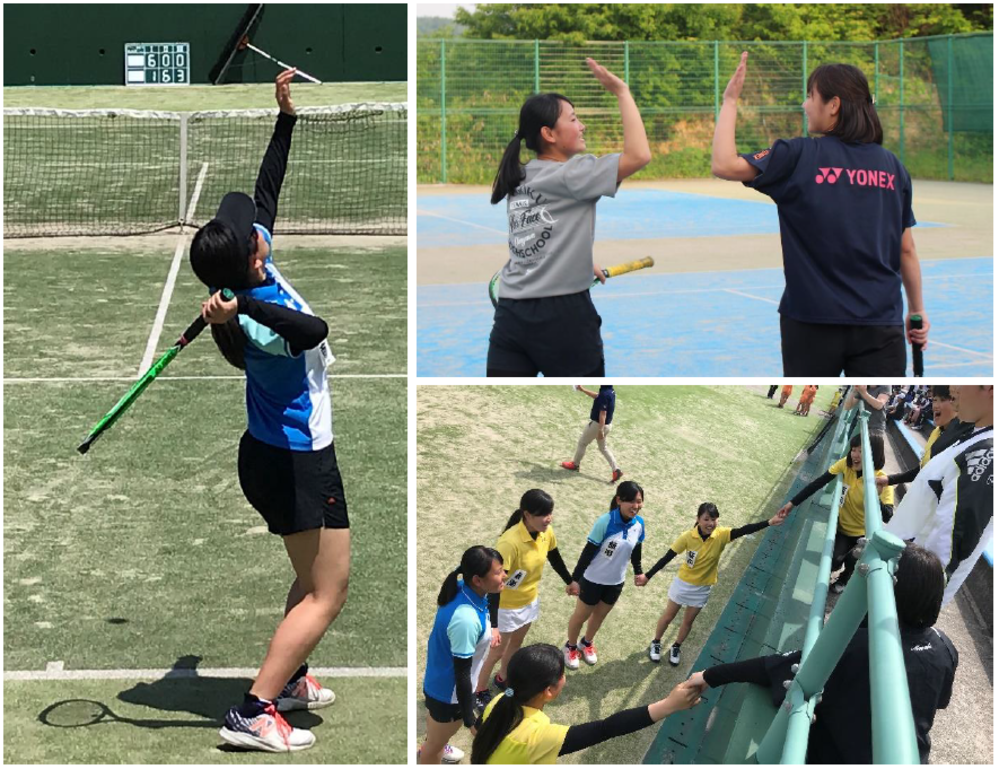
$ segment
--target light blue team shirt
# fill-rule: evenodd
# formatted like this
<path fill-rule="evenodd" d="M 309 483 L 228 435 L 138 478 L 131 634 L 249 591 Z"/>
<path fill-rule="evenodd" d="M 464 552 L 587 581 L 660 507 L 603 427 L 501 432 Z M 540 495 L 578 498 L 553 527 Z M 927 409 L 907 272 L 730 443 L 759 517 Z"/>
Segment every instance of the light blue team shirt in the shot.
<path fill-rule="evenodd" d="M 603 585 L 617 585 L 624 582 L 627 568 L 634 547 L 639 543 L 644 541 L 645 532 L 643 519 L 638 514 L 629 521 L 625 521 L 621 515 L 619 509 L 615 509 L 599 517 L 588 536 L 588 541 L 599 546 L 599 550 L 590 563 L 582 576 L 590 582 Z"/>
<path fill-rule="evenodd" d="M 271 329 L 240 313 L 237 319 L 249 342 L 245 350 L 248 429 L 252 436 L 267 444 L 295 451 L 317 451 L 330 445 L 333 440 L 330 392 L 327 384 L 326 366 L 333 360 L 325 340 L 315 348 L 293 354 L 286 340 Z M 310 315 L 314 315 L 309 306 L 282 275 L 269 255 L 264 264 L 266 279 L 260 286 L 234 292 L 261 301 L 279 305 Z M 260 224 L 253 225 L 268 244 L 272 243 L 271 234 Z"/>
<path fill-rule="evenodd" d="M 471 677 L 473 684 L 477 680 L 489 646 L 491 626 L 487 599 L 474 593 L 459 578 L 457 595 L 446 605 L 438 609 L 428 644 L 427 666 L 424 678 L 424 694 L 436 700 L 448 703 L 457 704 L 453 657 L 473 659 Z"/>

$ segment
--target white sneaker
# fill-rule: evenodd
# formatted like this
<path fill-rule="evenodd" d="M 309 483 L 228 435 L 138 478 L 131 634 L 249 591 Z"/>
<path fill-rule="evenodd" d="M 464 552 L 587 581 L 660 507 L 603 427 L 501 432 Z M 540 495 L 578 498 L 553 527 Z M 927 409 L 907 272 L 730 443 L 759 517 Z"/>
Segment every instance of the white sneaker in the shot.
<path fill-rule="evenodd" d="M 662 651 L 662 646 L 660 641 L 653 640 L 650 645 L 649 650 L 649 656 L 652 661 L 657 663 L 661 661 Z"/>
<path fill-rule="evenodd" d="M 563 648 L 564 661 L 567 669 L 574 670 L 578 670 L 579 666 L 580 653 L 578 647 L 574 649 L 570 648 L 567 643 Z"/>
<path fill-rule="evenodd" d="M 277 710 L 273 703 L 268 703 L 257 716 L 245 717 L 240 714 L 237 708 L 231 708 L 227 714 L 219 735 L 226 743 L 242 748 L 260 750 L 268 752 L 294 752 L 312 747 L 317 739 L 309 730 L 293 728 Z"/>
<path fill-rule="evenodd" d="M 680 659 L 680 646 L 675 644 L 670 648 L 669 657 L 669 663 L 674 666 L 678 666 Z"/>
<path fill-rule="evenodd" d="M 464 751 L 447 743 L 444 750 L 441 762 L 447 764 L 459 764 L 465 755 Z M 416 756 L 417 756 L 417 763 L 419 763 L 421 752 L 421 748 L 418 748 Z"/>
<path fill-rule="evenodd" d="M 581 644 L 580 646 L 582 653 L 583 660 L 589 665 L 595 665 L 598 660 L 596 650 L 594 645 L 592 643 L 588 644 Z"/>
<path fill-rule="evenodd" d="M 287 684 L 276 700 L 277 709 L 282 712 L 301 709 L 312 710 L 330 706 L 335 700 L 335 695 L 333 691 L 323 687 L 310 675 L 306 673 L 294 681 Z"/>

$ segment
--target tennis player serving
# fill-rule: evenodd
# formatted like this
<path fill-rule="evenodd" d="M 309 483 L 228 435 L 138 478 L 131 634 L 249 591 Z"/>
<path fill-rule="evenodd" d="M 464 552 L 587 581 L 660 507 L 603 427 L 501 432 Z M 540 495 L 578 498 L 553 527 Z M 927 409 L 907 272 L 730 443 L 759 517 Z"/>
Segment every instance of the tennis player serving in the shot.
<path fill-rule="evenodd" d="M 245 497 L 264 519 L 271 533 L 281 536 L 296 576 L 288 594 L 284 617 L 278 626 L 257 676 L 243 702 L 229 709 L 219 736 L 231 745 L 273 752 L 297 751 L 311 747 L 316 739 L 310 731 L 291 727 L 279 711 L 321 708 L 334 702 L 333 692 L 320 686 L 308 673 L 307 658 L 340 611 L 346 599 L 349 573 L 350 539 L 347 509 L 333 444 L 331 406 L 325 367 L 333 360 L 326 345 L 327 327 L 272 262 L 272 233 L 296 118 L 289 85 L 296 72 L 290 68 L 276 78 L 276 97 L 280 112 L 256 182 L 254 198 L 235 191 L 224 195 L 215 218 L 195 233 L 190 254 L 193 271 L 213 294 L 202 306 L 220 351 L 229 362 L 245 371 L 248 427 L 239 444 L 238 475 Z M 236 298 L 225 302 L 218 289 L 232 289 Z"/>
<path fill-rule="evenodd" d="M 589 69 L 604 88 L 618 98 L 624 137 L 623 152 L 600 157 L 585 153 L 584 127 L 569 98 L 553 92 L 529 97 L 521 107 L 518 130 L 506 148 L 493 184 L 492 204 L 507 199 L 509 260 L 502 270 L 487 359 L 487 376 L 604 376 L 604 354 L 600 318 L 588 293 L 595 276 L 603 282 L 606 277 L 593 260 L 596 202 L 603 196 L 614 196 L 621 182 L 651 162 L 651 153 L 642 120 L 627 83 L 593 60 L 585 59 Z M 521 141 L 537 156 L 525 165 L 520 162 Z"/>
<path fill-rule="evenodd" d="M 739 155 L 735 141 L 737 105 L 745 80 L 748 55 L 745 51 L 726 89 L 714 134 L 711 173 L 725 180 L 740 181 L 771 197 L 778 207 L 786 286 L 779 306 L 784 376 L 906 375 L 906 339 L 921 349 L 925 347 L 930 325 L 923 302 L 920 267 L 911 229 L 916 223 L 912 210 L 912 184 L 908 172 L 896 156 L 882 147 L 883 132 L 866 77 L 856 66 L 828 63 L 813 70 L 807 81 L 807 97 L 802 105 L 810 133 L 820 136 L 777 140 L 770 148 Z M 907 296 L 909 317 L 903 325 L 902 286 Z M 922 316 L 922 327 L 913 326 L 913 316 Z"/>

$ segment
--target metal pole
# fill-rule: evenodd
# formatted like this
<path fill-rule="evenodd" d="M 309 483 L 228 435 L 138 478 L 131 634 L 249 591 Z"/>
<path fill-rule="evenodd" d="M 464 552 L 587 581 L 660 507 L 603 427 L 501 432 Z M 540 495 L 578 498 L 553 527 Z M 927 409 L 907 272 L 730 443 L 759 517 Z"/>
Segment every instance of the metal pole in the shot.
<path fill-rule="evenodd" d="M 440 79 L 441 83 L 440 88 L 441 114 L 441 184 L 447 184 L 447 156 L 446 113 L 446 40 L 441 38 L 440 62 Z"/>
<path fill-rule="evenodd" d="M 948 157 L 948 178 L 954 181 L 954 149 L 953 126 L 953 103 L 954 99 L 953 92 L 954 85 L 953 80 L 953 36 L 947 37 L 947 64 L 948 68 L 947 79 L 947 91 L 948 95 L 947 104 Z"/>
<path fill-rule="evenodd" d="M 540 93 L 540 65 L 539 61 L 540 57 L 540 48 L 539 41 L 537 38 L 534 42 L 534 93 L 536 94 Z"/>
<path fill-rule="evenodd" d="M 179 177 L 179 215 L 178 220 L 180 225 L 183 226 L 185 222 L 187 194 L 186 195 L 187 179 L 188 139 L 188 116 L 186 113 L 181 115 L 180 126 L 180 154 Z"/>
<path fill-rule="evenodd" d="M 717 122 L 720 110 L 720 92 L 719 69 L 719 43 L 716 39 L 714 42 L 714 109 L 716 122 Z"/>
<path fill-rule="evenodd" d="M 803 40 L 802 79 L 803 102 L 808 97 L 807 90 L 808 68 L 807 62 L 808 58 L 808 42 Z M 807 125 L 807 116 L 802 109 L 802 132 L 803 136 L 808 136 Z"/>

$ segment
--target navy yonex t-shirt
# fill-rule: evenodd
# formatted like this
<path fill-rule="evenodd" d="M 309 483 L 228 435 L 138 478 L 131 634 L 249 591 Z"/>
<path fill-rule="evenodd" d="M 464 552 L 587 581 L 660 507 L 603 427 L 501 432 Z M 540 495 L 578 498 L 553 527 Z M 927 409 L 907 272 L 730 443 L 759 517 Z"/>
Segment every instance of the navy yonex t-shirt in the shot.
<path fill-rule="evenodd" d="M 754 180 L 744 183 L 771 197 L 778 206 L 786 285 L 778 310 L 782 315 L 800 322 L 861 325 L 902 325 L 903 319 L 900 264 L 903 229 L 914 226 L 911 179 L 903 165 L 891 152 L 876 144 L 848 144 L 833 136 L 778 140 L 770 149 L 740 155 L 761 171 Z"/>
<path fill-rule="evenodd" d="M 595 422 L 599 422 L 601 411 L 606 410 L 607 414 L 605 424 L 610 425 L 612 421 L 615 407 L 616 397 L 615 391 L 611 388 L 601 388 L 598 395 L 594 400 L 591 410 L 590 419 Z"/>

